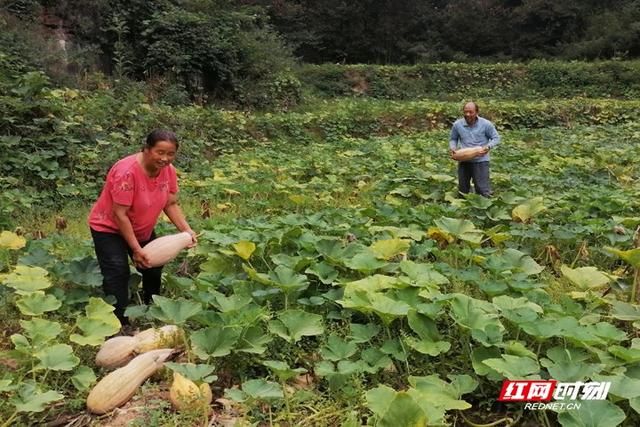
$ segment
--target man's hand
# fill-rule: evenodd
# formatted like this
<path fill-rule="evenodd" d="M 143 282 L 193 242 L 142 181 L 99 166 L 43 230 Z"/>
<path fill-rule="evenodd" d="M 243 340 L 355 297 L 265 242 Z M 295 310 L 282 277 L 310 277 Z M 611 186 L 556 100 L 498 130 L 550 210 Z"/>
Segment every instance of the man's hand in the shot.
<path fill-rule="evenodd" d="M 490 151 L 490 147 L 488 145 L 483 147 L 482 147 L 483 149 L 482 155 L 483 153 L 483 155 L 489 152 Z"/>
<path fill-rule="evenodd" d="M 450 158 L 453 160 L 455 160 L 454 156 L 456 152 L 456 150 L 451 149 L 449 150 L 450 154 Z"/>

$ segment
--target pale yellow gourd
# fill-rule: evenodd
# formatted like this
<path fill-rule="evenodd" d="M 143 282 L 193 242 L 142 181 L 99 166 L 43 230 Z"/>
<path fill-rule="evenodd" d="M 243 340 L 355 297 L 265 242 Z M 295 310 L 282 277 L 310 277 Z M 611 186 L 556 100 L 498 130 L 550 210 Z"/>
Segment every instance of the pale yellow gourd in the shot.
<path fill-rule="evenodd" d="M 126 364 L 135 356 L 137 340 L 133 337 L 129 336 L 118 336 L 109 339 L 102 345 L 95 358 L 95 362 L 96 366 L 107 368 L 115 368 L 123 366 Z"/>
<path fill-rule="evenodd" d="M 179 411 L 186 410 L 206 410 L 212 401 L 212 393 L 209 384 L 203 383 L 199 386 L 190 380 L 178 373 L 174 372 L 172 385 L 170 389 L 170 400 L 174 408 Z"/>
<path fill-rule="evenodd" d="M 180 329 L 175 325 L 166 325 L 159 328 L 150 328 L 139 333 L 134 336 L 119 336 L 111 338 L 104 343 L 96 355 L 95 360 L 96 366 L 111 369 L 120 367 L 126 365 L 135 355 L 163 348 L 172 348 L 178 345 L 180 340 Z"/>
<path fill-rule="evenodd" d="M 135 341 L 135 352 L 142 353 L 161 348 L 174 347 L 177 345 L 180 338 L 180 329 L 175 325 L 166 325 L 159 328 L 150 328 L 139 333 L 134 336 Z"/>
<path fill-rule="evenodd" d="M 452 157 L 457 161 L 468 161 L 473 159 L 483 154 L 484 148 L 480 146 L 474 147 L 463 148 L 456 150 Z"/>
<path fill-rule="evenodd" d="M 173 349 L 158 349 L 137 356 L 126 365 L 112 372 L 99 381 L 89 394 L 87 398 L 87 407 L 90 412 L 97 414 L 104 414 L 111 411 L 127 402 L 136 392 L 139 386 L 155 373 L 173 353 Z"/>
<path fill-rule="evenodd" d="M 145 255 L 149 262 L 151 267 L 157 267 L 162 266 L 173 260 L 181 251 L 191 245 L 193 241 L 191 234 L 187 232 L 174 234 L 160 237 L 152 241 L 143 247 L 141 252 Z"/>

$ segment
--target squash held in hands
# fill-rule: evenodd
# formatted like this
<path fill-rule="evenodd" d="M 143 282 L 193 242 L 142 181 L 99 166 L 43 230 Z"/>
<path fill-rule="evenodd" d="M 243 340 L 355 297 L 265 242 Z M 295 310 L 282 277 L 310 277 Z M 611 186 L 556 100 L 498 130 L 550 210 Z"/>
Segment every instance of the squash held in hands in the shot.
<path fill-rule="evenodd" d="M 452 158 L 457 161 L 468 161 L 480 156 L 485 153 L 485 149 L 481 145 L 476 147 L 472 147 L 464 148 L 457 150 L 453 153 Z"/>
<path fill-rule="evenodd" d="M 188 247 L 193 243 L 193 239 L 190 233 L 186 232 L 174 234 L 160 237 L 150 242 L 142 248 L 142 252 L 149 261 L 151 267 L 157 267 L 162 266 L 173 260 L 182 250 Z"/>

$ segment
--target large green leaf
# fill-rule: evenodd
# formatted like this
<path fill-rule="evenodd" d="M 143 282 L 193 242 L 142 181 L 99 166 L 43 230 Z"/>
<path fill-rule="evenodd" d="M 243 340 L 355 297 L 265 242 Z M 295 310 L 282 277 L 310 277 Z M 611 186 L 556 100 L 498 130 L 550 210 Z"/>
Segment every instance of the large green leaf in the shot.
<path fill-rule="evenodd" d="M 493 298 L 492 302 L 500 311 L 503 316 L 516 324 L 520 324 L 526 322 L 534 322 L 538 317 L 538 315 L 543 313 L 543 308 L 525 298 L 513 298 L 505 295 L 497 297 Z"/>
<path fill-rule="evenodd" d="M 345 294 L 357 291 L 363 291 L 372 293 L 388 289 L 393 289 L 403 284 L 397 277 L 375 274 L 360 280 L 345 283 Z"/>
<path fill-rule="evenodd" d="M 76 370 L 74 374 L 71 378 L 71 380 L 76 389 L 80 391 L 84 391 L 88 389 L 92 384 L 96 382 L 96 378 L 95 374 L 91 368 L 87 366 L 79 366 Z"/>
<path fill-rule="evenodd" d="M 236 254 L 246 261 L 250 258 L 254 251 L 255 251 L 256 247 L 255 243 L 250 241 L 242 240 L 238 242 L 233 244 L 234 249 Z"/>
<path fill-rule="evenodd" d="M 407 260 L 400 262 L 400 269 L 411 279 L 412 285 L 429 288 L 438 289 L 438 285 L 445 285 L 449 283 L 449 279 L 435 270 L 431 264 L 419 263 Z"/>
<path fill-rule="evenodd" d="M 207 360 L 212 357 L 221 357 L 229 354 L 240 337 L 240 331 L 234 328 L 209 327 L 197 331 L 191 334 L 191 341 L 194 354 L 203 360 Z"/>
<path fill-rule="evenodd" d="M 500 373 L 483 363 L 486 360 L 502 357 L 499 349 L 495 347 L 486 347 L 480 346 L 473 349 L 471 355 L 472 366 L 475 372 L 479 375 L 486 376 L 493 381 L 498 381 L 504 378 Z"/>
<path fill-rule="evenodd" d="M 512 220 L 524 223 L 529 223 L 532 218 L 537 214 L 541 212 L 546 209 L 543 203 L 543 197 L 535 197 L 528 200 L 524 203 L 517 206 L 512 210 Z"/>
<path fill-rule="evenodd" d="M 279 381 L 283 382 L 307 372 L 307 370 L 303 368 L 291 368 L 286 362 L 280 361 L 267 360 L 262 362 L 262 364 L 274 372 L 274 373 L 278 378 Z"/>
<path fill-rule="evenodd" d="M 149 309 L 148 314 L 155 318 L 169 324 L 182 325 L 190 318 L 202 312 L 202 307 L 200 303 L 184 299 L 175 300 L 158 295 L 153 296 L 154 305 Z"/>
<path fill-rule="evenodd" d="M 213 305 L 219 310 L 224 313 L 228 313 L 241 310 L 246 308 L 253 301 L 251 297 L 235 294 L 228 296 L 218 293 L 214 298 Z"/>
<path fill-rule="evenodd" d="M 17 250 L 23 248 L 26 244 L 26 240 L 25 238 L 14 233 L 9 231 L 2 231 L 0 234 L 0 249 L 5 248 L 13 250 Z"/>
<path fill-rule="evenodd" d="M 243 392 L 253 400 L 264 401 L 268 402 L 282 399 L 284 395 L 282 388 L 279 384 L 261 379 L 252 379 L 254 380 L 249 380 L 243 383 L 241 387 Z"/>
<path fill-rule="evenodd" d="M 40 391 L 35 383 L 29 382 L 19 388 L 16 395 L 12 396 L 9 400 L 15 407 L 17 412 L 35 413 L 44 411 L 49 404 L 60 400 L 64 398 L 64 395 L 56 391 L 51 390 L 44 392 Z"/>
<path fill-rule="evenodd" d="M 632 339 L 631 347 L 627 348 L 617 345 L 608 347 L 608 351 L 619 359 L 623 360 L 627 363 L 636 363 L 640 362 L 640 338 Z"/>
<path fill-rule="evenodd" d="M 382 385 L 370 390 L 366 394 L 367 406 L 376 416 L 376 426 L 383 427 L 417 427 L 427 425 L 427 419 L 426 415 L 418 403 L 406 392 L 397 392 L 386 385 Z"/>
<path fill-rule="evenodd" d="M 269 276 L 273 285 L 281 289 L 286 293 L 297 291 L 302 291 L 308 287 L 309 283 L 305 275 L 298 274 L 292 269 L 283 265 L 278 265 Z"/>
<path fill-rule="evenodd" d="M 419 339 L 409 336 L 404 339 L 407 345 L 420 353 L 429 355 L 434 357 L 449 350 L 452 345 L 448 342 L 442 340 L 442 336 L 437 329 L 435 322 L 427 316 L 419 313 L 412 309 L 408 313 L 407 319 L 410 327 L 419 337 Z"/>
<path fill-rule="evenodd" d="M 455 409 L 460 410 L 471 408 L 470 404 L 462 400 L 459 400 L 462 395 L 471 392 L 477 388 L 478 382 L 468 375 L 451 375 L 452 382 L 449 383 L 441 379 L 436 375 L 420 376 L 409 376 L 409 382 L 413 388 L 417 390 L 425 401 L 428 401 L 429 405 L 434 406 L 442 411 L 438 418 L 444 415 L 444 411 Z M 424 412 L 430 413 L 429 409 Z"/>
<path fill-rule="evenodd" d="M 406 254 L 411 244 L 411 240 L 396 238 L 392 238 L 394 239 L 378 240 L 371 244 L 369 248 L 376 258 L 387 260 L 402 254 Z"/>
<path fill-rule="evenodd" d="M 378 292 L 369 292 L 356 290 L 354 291 L 350 288 L 346 288 L 343 299 L 336 301 L 346 308 L 352 308 L 360 311 L 364 313 L 374 313 L 378 315 L 384 323 L 388 325 L 395 319 L 406 315 L 411 308 L 407 303 L 395 299 Z"/>
<path fill-rule="evenodd" d="M 540 367 L 536 361 L 528 357 L 522 357 L 505 354 L 500 358 L 485 359 L 482 363 L 501 374 L 508 379 L 514 380 L 525 379 L 539 379 Z"/>
<path fill-rule="evenodd" d="M 332 266 L 324 262 L 318 262 L 309 267 L 304 272 L 315 276 L 324 284 L 328 285 L 333 283 L 337 279 L 339 274 L 337 270 Z"/>
<path fill-rule="evenodd" d="M 379 269 L 387 266 L 389 263 L 385 261 L 380 260 L 375 254 L 368 250 L 356 254 L 353 258 L 344 261 L 345 266 L 349 268 L 366 274 L 370 274 Z"/>
<path fill-rule="evenodd" d="M 605 250 L 616 255 L 620 258 L 627 262 L 631 265 L 636 268 L 640 268 L 640 248 L 637 248 L 629 250 L 620 250 L 615 248 L 609 247 L 604 247 Z"/>
<path fill-rule="evenodd" d="M 605 375 L 601 374 L 592 376 L 592 381 L 607 382 L 612 382 L 609 391 L 609 395 L 613 395 L 625 399 L 630 399 L 640 397 L 640 379 L 634 378 L 621 373 L 614 375 Z"/>
<path fill-rule="evenodd" d="M 502 341 L 502 336 L 504 333 L 504 327 L 498 319 L 497 308 L 491 303 L 469 297 L 463 294 L 451 294 L 447 296 L 450 304 L 450 314 L 452 318 L 457 324 L 466 329 L 470 329 L 474 338 L 486 345 L 493 345 Z"/>
<path fill-rule="evenodd" d="M 598 401 L 597 399 L 590 401 L 581 401 L 580 409 L 574 409 L 561 412 L 558 416 L 558 422 L 564 427 L 614 427 L 619 425 L 625 420 L 626 416 L 624 412 L 621 408 L 607 400 Z"/>
<path fill-rule="evenodd" d="M 35 368 L 40 369 L 44 369 L 58 371 L 69 371 L 79 364 L 80 360 L 77 356 L 74 355 L 73 350 L 68 344 L 57 344 L 45 348 L 35 353 L 34 356 L 40 360 L 40 364 Z"/>
<path fill-rule="evenodd" d="M 563 275 L 581 290 L 596 289 L 600 289 L 607 286 L 612 279 L 610 276 L 600 271 L 595 267 L 581 267 L 574 269 L 562 264 L 561 271 Z"/>
<path fill-rule="evenodd" d="M 73 260 L 68 264 L 69 274 L 64 277 L 69 281 L 79 285 L 93 287 L 98 287 L 102 285 L 103 278 L 97 260 L 93 257 L 88 256 L 81 259 Z"/>
<path fill-rule="evenodd" d="M 500 272 L 508 272 L 512 274 L 521 272 L 527 275 L 537 275 L 545 269 L 534 261 L 532 257 L 529 256 L 524 253 L 512 248 L 508 248 L 489 257 L 487 261 L 487 267 Z"/>
<path fill-rule="evenodd" d="M 354 343 L 366 343 L 376 336 L 380 331 L 380 327 L 374 323 L 365 324 L 350 323 L 349 327 L 350 329 L 350 337 Z"/>
<path fill-rule="evenodd" d="M 321 356 L 326 360 L 337 361 L 349 358 L 355 354 L 357 350 L 357 346 L 355 342 L 346 341 L 334 334 L 329 336 L 326 344 L 320 351 Z"/>
<path fill-rule="evenodd" d="M 22 314 L 28 316 L 39 316 L 46 312 L 54 311 L 62 306 L 62 302 L 52 295 L 47 295 L 41 291 L 36 291 L 25 295 L 16 301 L 16 305 Z"/>
<path fill-rule="evenodd" d="M 376 348 L 369 348 L 361 352 L 360 356 L 362 361 L 366 363 L 366 366 L 363 366 L 363 370 L 372 374 L 374 374 L 380 370 L 390 367 L 393 363 L 391 359 L 384 353 L 380 350 Z"/>
<path fill-rule="evenodd" d="M 71 341 L 81 345 L 87 345 L 96 346 L 102 344 L 105 337 L 113 335 L 120 330 L 121 325 L 118 319 L 113 313 L 114 307 L 108 304 L 101 299 L 91 297 L 85 308 L 86 316 L 82 316 L 77 319 L 76 325 L 85 335 L 72 334 L 69 339 Z"/>
<path fill-rule="evenodd" d="M 179 363 L 166 362 L 164 365 L 173 371 L 179 373 L 189 380 L 196 382 L 204 382 L 209 383 L 217 379 L 217 375 L 212 375 L 215 370 L 215 366 L 207 364 Z"/>
<path fill-rule="evenodd" d="M 242 352 L 254 354 L 263 354 L 267 349 L 267 345 L 274 339 L 269 334 L 264 332 L 260 326 L 252 326 L 243 331 L 243 332 L 237 343 L 235 350 L 239 352 Z"/>
<path fill-rule="evenodd" d="M 439 227 L 437 228 L 446 234 L 454 236 L 459 239 L 473 243 L 478 244 L 482 241 L 483 234 L 482 230 L 477 229 L 471 221 L 463 219 L 457 219 L 444 217 L 435 221 L 435 224 Z"/>
<path fill-rule="evenodd" d="M 269 322 L 269 330 L 287 341 L 291 343 L 296 343 L 304 336 L 309 336 L 320 335 L 325 331 L 322 322 L 322 316 L 310 313 L 300 310 L 288 310 L 280 313 L 276 319 Z"/>
<path fill-rule="evenodd" d="M 634 304 L 634 305 L 624 302 L 615 300 L 611 302 L 613 309 L 610 314 L 613 318 L 625 321 L 636 321 L 640 320 L 640 306 Z"/>
<path fill-rule="evenodd" d="M 31 320 L 21 320 L 20 324 L 25 331 L 27 336 L 30 338 L 35 347 L 39 347 L 43 346 L 57 337 L 62 331 L 62 327 L 60 323 L 39 318 L 34 318 Z"/>
<path fill-rule="evenodd" d="M 591 356 L 583 350 L 571 347 L 564 347 L 558 346 L 552 348 L 547 351 L 547 358 L 540 359 L 540 364 L 547 369 L 551 377 L 557 381 L 566 382 L 584 381 L 600 371 L 604 366 L 587 362 Z"/>
<path fill-rule="evenodd" d="M 4 277 L 3 284 L 14 289 L 19 295 L 27 295 L 33 292 L 44 290 L 52 286 L 52 284 L 48 277 L 48 271 L 40 267 L 32 267 L 20 264 L 15 267 L 13 272 Z"/>

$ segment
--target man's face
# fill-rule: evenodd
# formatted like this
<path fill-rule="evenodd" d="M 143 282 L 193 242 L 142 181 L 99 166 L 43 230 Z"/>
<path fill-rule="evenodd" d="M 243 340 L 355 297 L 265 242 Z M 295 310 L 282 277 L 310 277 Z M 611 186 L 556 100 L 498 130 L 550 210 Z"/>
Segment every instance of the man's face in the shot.
<path fill-rule="evenodd" d="M 477 119 L 477 111 L 475 105 L 472 103 L 466 103 L 463 109 L 463 114 L 466 122 L 470 125 L 474 124 Z"/>

